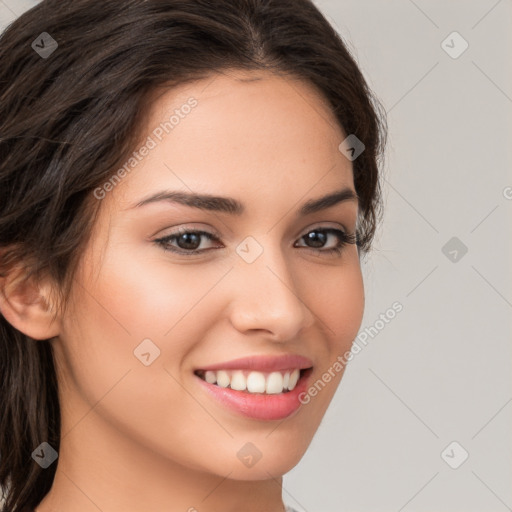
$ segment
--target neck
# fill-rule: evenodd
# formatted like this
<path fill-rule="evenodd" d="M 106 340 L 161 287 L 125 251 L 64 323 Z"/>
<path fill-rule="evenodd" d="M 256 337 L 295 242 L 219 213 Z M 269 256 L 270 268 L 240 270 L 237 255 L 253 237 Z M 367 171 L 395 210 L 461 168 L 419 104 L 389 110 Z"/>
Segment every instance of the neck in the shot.
<path fill-rule="evenodd" d="M 266 472 L 266 479 L 240 480 L 230 478 L 230 470 L 224 475 L 215 474 L 200 468 L 193 468 L 177 463 L 169 457 L 141 445 L 112 426 L 107 425 L 92 411 L 85 420 L 74 425 L 66 425 L 64 419 L 58 460 L 53 463 L 58 464 L 52 488 L 37 508 L 36 512 L 58 512 L 69 510 L 76 512 L 141 512 L 211 512 L 221 510 L 225 512 L 258 512 L 262 510 L 269 512 L 283 512 L 282 489 L 282 477 L 274 477 Z"/>

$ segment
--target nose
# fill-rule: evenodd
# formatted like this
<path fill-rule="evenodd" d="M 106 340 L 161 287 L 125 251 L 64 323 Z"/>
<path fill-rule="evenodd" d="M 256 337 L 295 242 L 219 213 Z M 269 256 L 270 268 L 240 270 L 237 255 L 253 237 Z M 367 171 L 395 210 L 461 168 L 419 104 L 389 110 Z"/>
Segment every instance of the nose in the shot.
<path fill-rule="evenodd" d="M 298 337 L 299 333 L 312 325 L 314 321 L 314 315 L 301 295 L 296 280 L 292 274 L 292 269 L 283 256 L 280 250 L 271 251 L 267 246 L 261 255 L 252 263 L 248 263 L 240 259 L 236 264 L 233 274 L 236 290 L 231 305 L 230 319 L 233 326 L 240 332 L 246 334 L 255 331 L 275 341 L 287 341 Z"/>

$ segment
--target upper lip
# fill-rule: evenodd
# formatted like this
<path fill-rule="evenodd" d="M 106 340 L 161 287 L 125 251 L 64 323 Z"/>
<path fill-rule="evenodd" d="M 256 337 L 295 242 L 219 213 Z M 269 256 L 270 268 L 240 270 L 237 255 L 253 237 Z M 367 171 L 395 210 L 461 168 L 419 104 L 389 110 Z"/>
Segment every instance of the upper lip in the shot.
<path fill-rule="evenodd" d="M 272 355 L 258 355 L 246 357 L 201 367 L 200 370 L 214 370 L 235 369 L 261 371 L 277 371 L 291 369 L 305 369 L 313 366 L 312 361 L 306 357 L 293 354 L 287 354 L 278 356 Z"/>

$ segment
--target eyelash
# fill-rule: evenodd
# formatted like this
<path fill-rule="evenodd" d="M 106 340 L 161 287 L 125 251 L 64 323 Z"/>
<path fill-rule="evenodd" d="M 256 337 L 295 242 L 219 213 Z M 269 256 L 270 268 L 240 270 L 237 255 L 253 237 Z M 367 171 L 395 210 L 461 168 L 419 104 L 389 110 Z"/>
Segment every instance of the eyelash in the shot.
<path fill-rule="evenodd" d="M 333 228 L 316 228 L 309 231 L 298 240 L 303 240 L 309 233 L 316 232 L 327 234 L 333 234 L 338 237 L 339 243 L 337 247 L 327 249 L 308 247 L 316 253 L 320 253 L 330 255 L 341 255 L 342 250 L 349 244 L 354 244 L 359 245 L 356 234 L 348 233 L 342 230 Z M 169 251 L 180 255 L 193 256 L 212 249 L 192 250 L 187 250 L 172 248 L 169 242 L 176 239 L 185 234 L 192 234 L 201 235 L 211 241 L 219 241 L 217 236 L 209 232 L 191 229 L 191 230 L 173 234 L 153 240 L 166 251 Z M 307 248 L 307 246 L 300 246 Z"/>

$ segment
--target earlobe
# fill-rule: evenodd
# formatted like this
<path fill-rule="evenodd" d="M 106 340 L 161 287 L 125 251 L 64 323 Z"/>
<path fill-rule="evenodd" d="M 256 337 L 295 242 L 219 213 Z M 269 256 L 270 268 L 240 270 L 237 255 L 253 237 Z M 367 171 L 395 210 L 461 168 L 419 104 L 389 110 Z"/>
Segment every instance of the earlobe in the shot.
<path fill-rule="evenodd" d="M 34 279 L 23 279 L 20 269 L 9 272 L 7 276 L 0 277 L 0 312 L 9 323 L 19 331 L 36 340 L 41 340 L 53 338 L 59 334 L 59 320 L 54 313 L 54 309 L 51 299 L 51 289 L 49 284 L 41 283 L 37 284 Z"/>

